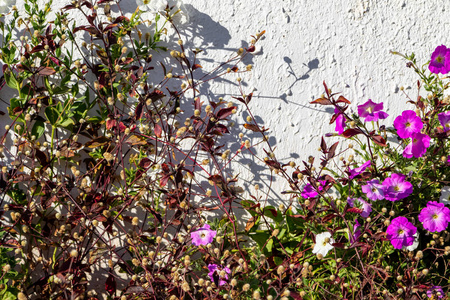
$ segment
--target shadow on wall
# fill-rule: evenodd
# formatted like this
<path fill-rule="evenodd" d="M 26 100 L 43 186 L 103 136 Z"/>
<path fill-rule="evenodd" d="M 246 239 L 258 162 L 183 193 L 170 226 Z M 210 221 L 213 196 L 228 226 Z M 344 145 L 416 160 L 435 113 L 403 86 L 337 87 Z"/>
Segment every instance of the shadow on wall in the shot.
<path fill-rule="evenodd" d="M 309 73 L 313 70 L 319 68 L 319 64 L 320 64 L 319 60 L 316 58 L 310 61 L 306 64 L 304 64 L 308 69 L 304 74 L 299 77 L 294 70 L 292 66 L 292 60 L 288 57 L 284 57 L 284 60 L 288 66 L 289 70 L 288 73 L 294 77 L 295 79 L 293 83 L 288 87 L 288 92 L 281 95 L 280 97 L 284 102 L 288 103 L 291 102 L 287 100 L 287 96 L 291 96 L 292 94 L 291 90 L 297 82 L 305 80 L 309 78 L 310 77 Z"/>

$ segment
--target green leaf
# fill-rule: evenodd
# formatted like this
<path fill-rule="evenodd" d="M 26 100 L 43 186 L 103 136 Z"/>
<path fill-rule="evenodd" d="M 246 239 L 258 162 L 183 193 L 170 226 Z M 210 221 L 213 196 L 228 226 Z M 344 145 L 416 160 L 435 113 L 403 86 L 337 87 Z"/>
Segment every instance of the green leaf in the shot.
<path fill-rule="evenodd" d="M 20 90 L 20 88 L 19 84 L 14 75 L 12 72 L 5 72 L 4 75 L 5 81 L 8 86 L 13 89 Z"/>
<path fill-rule="evenodd" d="M 271 236 L 271 235 L 264 231 L 257 231 L 256 233 L 250 234 L 249 235 L 258 245 L 260 248 L 261 250 L 267 241 Z"/>
<path fill-rule="evenodd" d="M 273 258 L 274 263 L 278 266 L 282 264 L 283 263 L 283 259 L 279 257 L 275 256 Z"/>
<path fill-rule="evenodd" d="M 59 116 L 59 114 L 56 108 L 51 106 L 48 106 L 45 110 L 45 114 L 48 120 L 52 126 L 55 126 Z"/>
<path fill-rule="evenodd" d="M 74 121 L 70 118 L 66 118 L 62 120 L 61 120 L 57 123 L 58 127 L 67 127 L 74 124 Z"/>
<path fill-rule="evenodd" d="M 282 218 L 282 213 L 279 211 L 273 206 L 266 206 L 263 211 L 264 215 L 272 219 L 276 222 L 278 223 L 282 221 L 283 217 Z"/>
<path fill-rule="evenodd" d="M 34 124 L 32 128 L 31 133 L 32 135 L 36 136 L 36 139 L 38 139 L 44 134 L 45 130 L 45 125 L 43 121 L 39 120 L 37 120 Z"/>

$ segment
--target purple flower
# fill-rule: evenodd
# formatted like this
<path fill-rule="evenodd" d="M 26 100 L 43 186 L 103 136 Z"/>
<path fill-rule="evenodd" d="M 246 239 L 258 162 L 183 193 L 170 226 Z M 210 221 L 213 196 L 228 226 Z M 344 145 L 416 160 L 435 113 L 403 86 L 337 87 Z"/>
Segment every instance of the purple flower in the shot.
<path fill-rule="evenodd" d="M 419 221 L 423 224 L 423 227 L 427 230 L 431 232 L 440 232 L 446 230 L 450 221 L 450 208 L 445 207 L 444 203 L 439 203 L 435 201 L 429 201 L 426 207 L 422 209 L 418 216 Z"/>
<path fill-rule="evenodd" d="M 443 74 L 447 74 L 450 70 L 450 59 L 449 54 L 450 56 L 449 50 L 445 45 L 441 45 L 441 46 L 436 47 L 435 51 L 432 54 L 430 64 L 429 63 L 429 68 L 430 72 L 437 74 L 441 73 Z"/>
<path fill-rule="evenodd" d="M 444 294 L 445 295 L 441 286 L 432 286 L 426 293 L 428 298 L 439 299 L 440 299 L 444 298 Z M 437 298 L 433 297 L 436 296 L 437 296 Z"/>
<path fill-rule="evenodd" d="M 408 158 L 417 157 L 415 158 L 421 157 L 426 153 L 427 149 L 430 145 L 430 141 L 431 139 L 428 135 L 420 133 L 413 133 L 411 139 L 412 137 L 412 142 L 406 146 L 403 152 L 403 156 L 407 158 Z"/>
<path fill-rule="evenodd" d="M 219 286 L 221 286 L 227 283 L 225 280 L 228 280 L 228 275 L 226 275 L 231 273 L 231 270 L 227 267 L 224 268 L 215 264 L 208 264 L 209 273 L 208 274 L 212 282 L 218 282 L 214 280 L 214 276 L 215 277 L 219 279 Z M 220 272 L 221 270 L 225 271 L 225 273 L 223 277 L 220 276 Z"/>
<path fill-rule="evenodd" d="M 361 231 L 362 230 L 358 229 L 361 225 L 358 221 L 359 220 L 355 219 L 355 223 L 353 229 L 353 235 L 350 236 L 350 241 L 352 244 L 356 242 L 361 235 Z"/>
<path fill-rule="evenodd" d="M 407 111 L 403 111 L 402 115 L 397 117 L 394 121 L 394 126 L 397 130 L 397 133 L 399 137 L 404 139 L 407 138 L 411 137 L 413 133 L 417 133 L 420 132 L 423 127 L 423 123 L 420 117 L 418 117 L 416 113 L 414 111 L 410 110 L 405 110 Z"/>
<path fill-rule="evenodd" d="M 307 184 L 306 184 L 301 194 L 302 197 L 306 199 L 315 197 L 319 194 L 318 193 L 314 187 L 309 183 Z M 327 183 L 326 182 L 324 179 L 323 181 L 319 181 L 318 187 L 318 191 L 320 192 L 323 190 L 323 186 Z"/>
<path fill-rule="evenodd" d="M 350 174 L 349 179 L 352 179 L 358 175 L 360 175 L 369 165 L 370 167 L 371 161 L 369 160 L 360 166 L 360 167 L 353 169 L 350 170 Z"/>
<path fill-rule="evenodd" d="M 440 123 L 443 127 L 445 132 L 448 132 L 446 131 L 450 130 L 450 111 L 448 111 L 438 114 L 438 118 Z"/>
<path fill-rule="evenodd" d="M 413 244 L 415 239 L 414 235 L 417 231 L 417 228 L 410 222 L 409 222 L 407 218 L 402 216 L 400 216 L 392 220 L 386 231 L 388 238 L 395 249 L 402 249 L 403 246 L 409 246 Z"/>
<path fill-rule="evenodd" d="M 373 200 L 380 200 L 384 199 L 384 192 L 383 185 L 379 183 L 379 180 L 376 179 L 368 181 L 366 185 L 362 186 L 362 190 L 366 195 L 368 199 Z"/>
<path fill-rule="evenodd" d="M 365 103 L 363 104 L 358 106 L 358 113 L 360 117 L 365 118 L 365 122 L 373 121 L 375 122 L 379 120 L 380 119 L 386 119 L 389 115 L 381 110 L 383 110 L 383 103 L 375 103 L 370 99 Z"/>
<path fill-rule="evenodd" d="M 210 244 L 213 240 L 217 233 L 215 230 L 210 230 L 210 225 L 206 224 L 205 223 L 202 227 L 195 231 L 191 233 L 192 243 L 196 246 L 205 245 Z"/>
<path fill-rule="evenodd" d="M 338 115 L 335 121 L 336 123 L 335 131 L 339 132 L 338 133 L 338 134 L 342 134 L 344 131 L 346 125 L 345 124 L 346 119 L 345 118 L 341 111 L 337 108 L 335 108 L 334 113 Z"/>
<path fill-rule="evenodd" d="M 364 218 L 367 218 L 370 214 L 371 210 L 372 212 L 371 204 L 370 204 L 362 199 L 363 198 L 350 198 L 350 196 L 347 200 L 348 203 L 350 207 L 353 207 L 362 209 L 362 211 L 360 215 Z"/>
<path fill-rule="evenodd" d="M 393 173 L 390 177 L 386 178 L 383 182 L 384 189 L 385 199 L 391 201 L 395 201 L 400 200 L 407 197 L 412 193 L 413 189 L 412 184 L 406 181 L 405 180 L 406 175 Z"/>

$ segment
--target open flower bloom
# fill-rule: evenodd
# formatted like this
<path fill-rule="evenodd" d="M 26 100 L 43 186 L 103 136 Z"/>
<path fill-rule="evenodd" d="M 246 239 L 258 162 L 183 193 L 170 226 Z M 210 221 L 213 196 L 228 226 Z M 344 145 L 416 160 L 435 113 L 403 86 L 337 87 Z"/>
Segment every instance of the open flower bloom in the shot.
<path fill-rule="evenodd" d="M 435 201 L 429 201 L 426 207 L 422 209 L 418 216 L 419 221 L 423 224 L 423 227 L 427 230 L 431 232 L 440 232 L 446 230 L 450 221 L 450 209 L 446 207 L 443 203 L 439 203 Z"/>
<path fill-rule="evenodd" d="M 202 227 L 195 231 L 191 233 L 192 243 L 196 246 L 205 245 L 210 244 L 213 240 L 217 233 L 215 230 L 210 230 L 210 225 L 206 224 L 205 223 Z"/>
<path fill-rule="evenodd" d="M 385 199 L 391 201 L 397 201 L 405 198 L 409 196 L 413 192 L 413 188 L 410 182 L 405 181 L 406 175 L 393 173 L 390 177 L 386 178 L 383 182 L 384 191 Z"/>
<path fill-rule="evenodd" d="M 228 276 L 231 272 L 231 270 L 227 267 L 217 266 L 219 265 L 213 264 L 208 264 L 208 268 L 209 272 L 208 274 L 212 282 L 216 282 L 214 277 L 218 278 L 218 282 L 219 286 L 221 286 L 227 283 L 226 280 L 228 280 Z"/>
<path fill-rule="evenodd" d="M 443 290 L 441 286 L 432 286 L 426 293 L 428 298 L 436 299 L 440 299 L 444 298 L 445 295 Z"/>
<path fill-rule="evenodd" d="M 430 72 L 437 74 L 441 73 L 443 74 L 447 74 L 450 70 L 450 52 L 445 45 L 441 45 L 441 46 L 436 47 L 435 51 L 432 54 L 430 64 L 429 63 L 429 68 Z"/>
<path fill-rule="evenodd" d="M 447 112 L 439 113 L 438 115 L 438 119 L 440 123 L 443 127 L 445 132 L 449 131 L 450 129 L 450 111 L 445 111 Z"/>
<path fill-rule="evenodd" d="M 417 157 L 415 158 L 421 157 L 426 153 L 427 149 L 430 145 L 430 141 L 431 139 L 428 135 L 420 133 L 413 133 L 411 138 L 412 142 L 406 146 L 403 152 L 403 156 L 407 158 L 408 158 Z"/>
<path fill-rule="evenodd" d="M 330 233 L 328 232 L 322 232 L 324 233 L 317 234 L 315 238 L 316 242 L 312 251 L 315 254 L 321 254 L 324 258 L 330 250 L 334 248 L 331 244 L 335 242 Z"/>
<path fill-rule="evenodd" d="M 350 198 L 350 196 L 347 200 L 348 203 L 350 207 L 354 207 L 362 209 L 362 211 L 360 215 L 364 218 L 365 218 L 369 217 L 371 210 L 372 212 L 371 204 L 370 204 L 362 199 L 363 198 Z"/>
<path fill-rule="evenodd" d="M 362 191 L 366 194 L 367 198 L 371 200 L 380 200 L 384 199 L 384 192 L 383 185 L 379 183 L 379 180 L 375 179 L 368 181 L 367 184 L 361 187 Z"/>
<path fill-rule="evenodd" d="M 396 128 L 398 136 L 403 139 L 412 137 L 413 133 L 419 133 L 423 127 L 423 123 L 420 117 L 418 117 L 415 111 L 410 110 L 402 111 L 402 115 L 397 117 L 394 121 L 394 127 Z"/>
<path fill-rule="evenodd" d="M 409 222 L 407 218 L 402 216 L 400 216 L 392 220 L 386 231 L 388 238 L 395 249 L 401 249 L 405 246 L 409 246 L 413 245 L 415 239 L 413 235 L 417 232 L 417 228 L 410 222 Z"/>
<path fill-rule="evenodd" d="M 365 103 L 363 104 L 358 106 L 358 113 L 361 118 L 364 118 L 364 121 L 367 122 L 373 121 L 375 122 L 379 120 L 380 119 L 386 119 L 389 115 L 381 110 L 383 110 L 383 103 L 375 103 L 370 99 Z"/>
<path fill-rule="evenodd" d="M 364 172 L 367 167 L 371 165 L 371 161 L 369 160 L 360 166 L 360 167 L 353 169 L 350 170 L 350 174 L 349 178 L 352 179 L 358 175 L 359 175 L 363 172 Z"/>
<path fill-rule="evenodd" d="M 309 183 L 307 184 L 306 184 L 301 194 L 302 197 L 306 199 L 315 197 L 319 194 L 315 188 Z M 326 183 L 326 181 L 319 181 L 318 184 L 318 190 L 320 193 L 323 189 L 323 187 Z"/>

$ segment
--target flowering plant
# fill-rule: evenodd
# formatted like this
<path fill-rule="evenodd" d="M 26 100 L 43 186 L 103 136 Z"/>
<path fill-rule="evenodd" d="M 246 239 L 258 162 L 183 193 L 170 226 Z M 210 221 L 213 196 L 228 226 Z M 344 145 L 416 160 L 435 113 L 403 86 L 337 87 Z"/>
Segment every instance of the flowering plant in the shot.
<path fill-rule="evenodd" d="M 22 16 L 14 6 L 0 29 L 4 35 L 0 49 L 6 91 L 13 93 L 2 119 L 8 120 L 1 142 L 0 211 L 1 265 L 0 296 L 5 299 L 49 298 L 62 299 L 277 299 L 366 299 L 389 299 L 448 298 L 450 236 L 447 230 L 450 214 L 448 194 L 450 170 L 450 105 L 447 78 L 439 75 L 449 72 L 450 53 L 444 45 L 437 48 L 428 65 L 419 68 L 414 55 L 401 55 L 419 76 L 419 93 L 429 93 L 413 100 L 402 90 L 412 107 L 404 111 L 389 125 L 383 103 L 370 100 L 355 107 L 345 96 L 333 93 L 324 82 L 325 93 L 311 103 L 333 107 L 331 121 L 336 131 L 326 136 L 344 139 L 345 143 L 320 141 L 320 163 L 312 156 L 300 163 L 279 161 L 268 137 L 269 129 L 258 124 L 251 111 L 252 93 L 245 93 L 241 75 L 252 70 L 252 65 L 242 66 L 243 57 L 254 51 L 264 32 L 253 35 L 248 47 L 239 49 L 209 73 L 201 64 L 201 49 L 187 49 L 176 23 L 189 21 L 180 1 L 140 1 L 140 8 L 130 15 L 121 14 L 120 1 L 73 1 L 54 15 L 50 2 L 41 8 L 35 0 L 27 0 Z M 257 186 L 252 190 L 242 188 L 233 164 L 238 157 L 257 156 L 271 173 L 270 180 L 276 177 L 287 182 L 286 201 L 276 206 L 267 204 L 268 193 Z M 224 76 L 236 76 L 240 95 L 219 97 L 198 88 L 201 84 Z M 234 114 L 242 109 L 248 114 L 239 136 L 233 138 L 231 128 L 236 125 Z M 76 11 L 85 17 L 85 23 L 75 24 L 69 14 Z M 260 140 L 244 139 L 244 132 L 260 136 Z M 237 213 L 243 209 L 248 214 L 244 220 Z M 237 150 L 231 147 L 237 139 Z"/>

